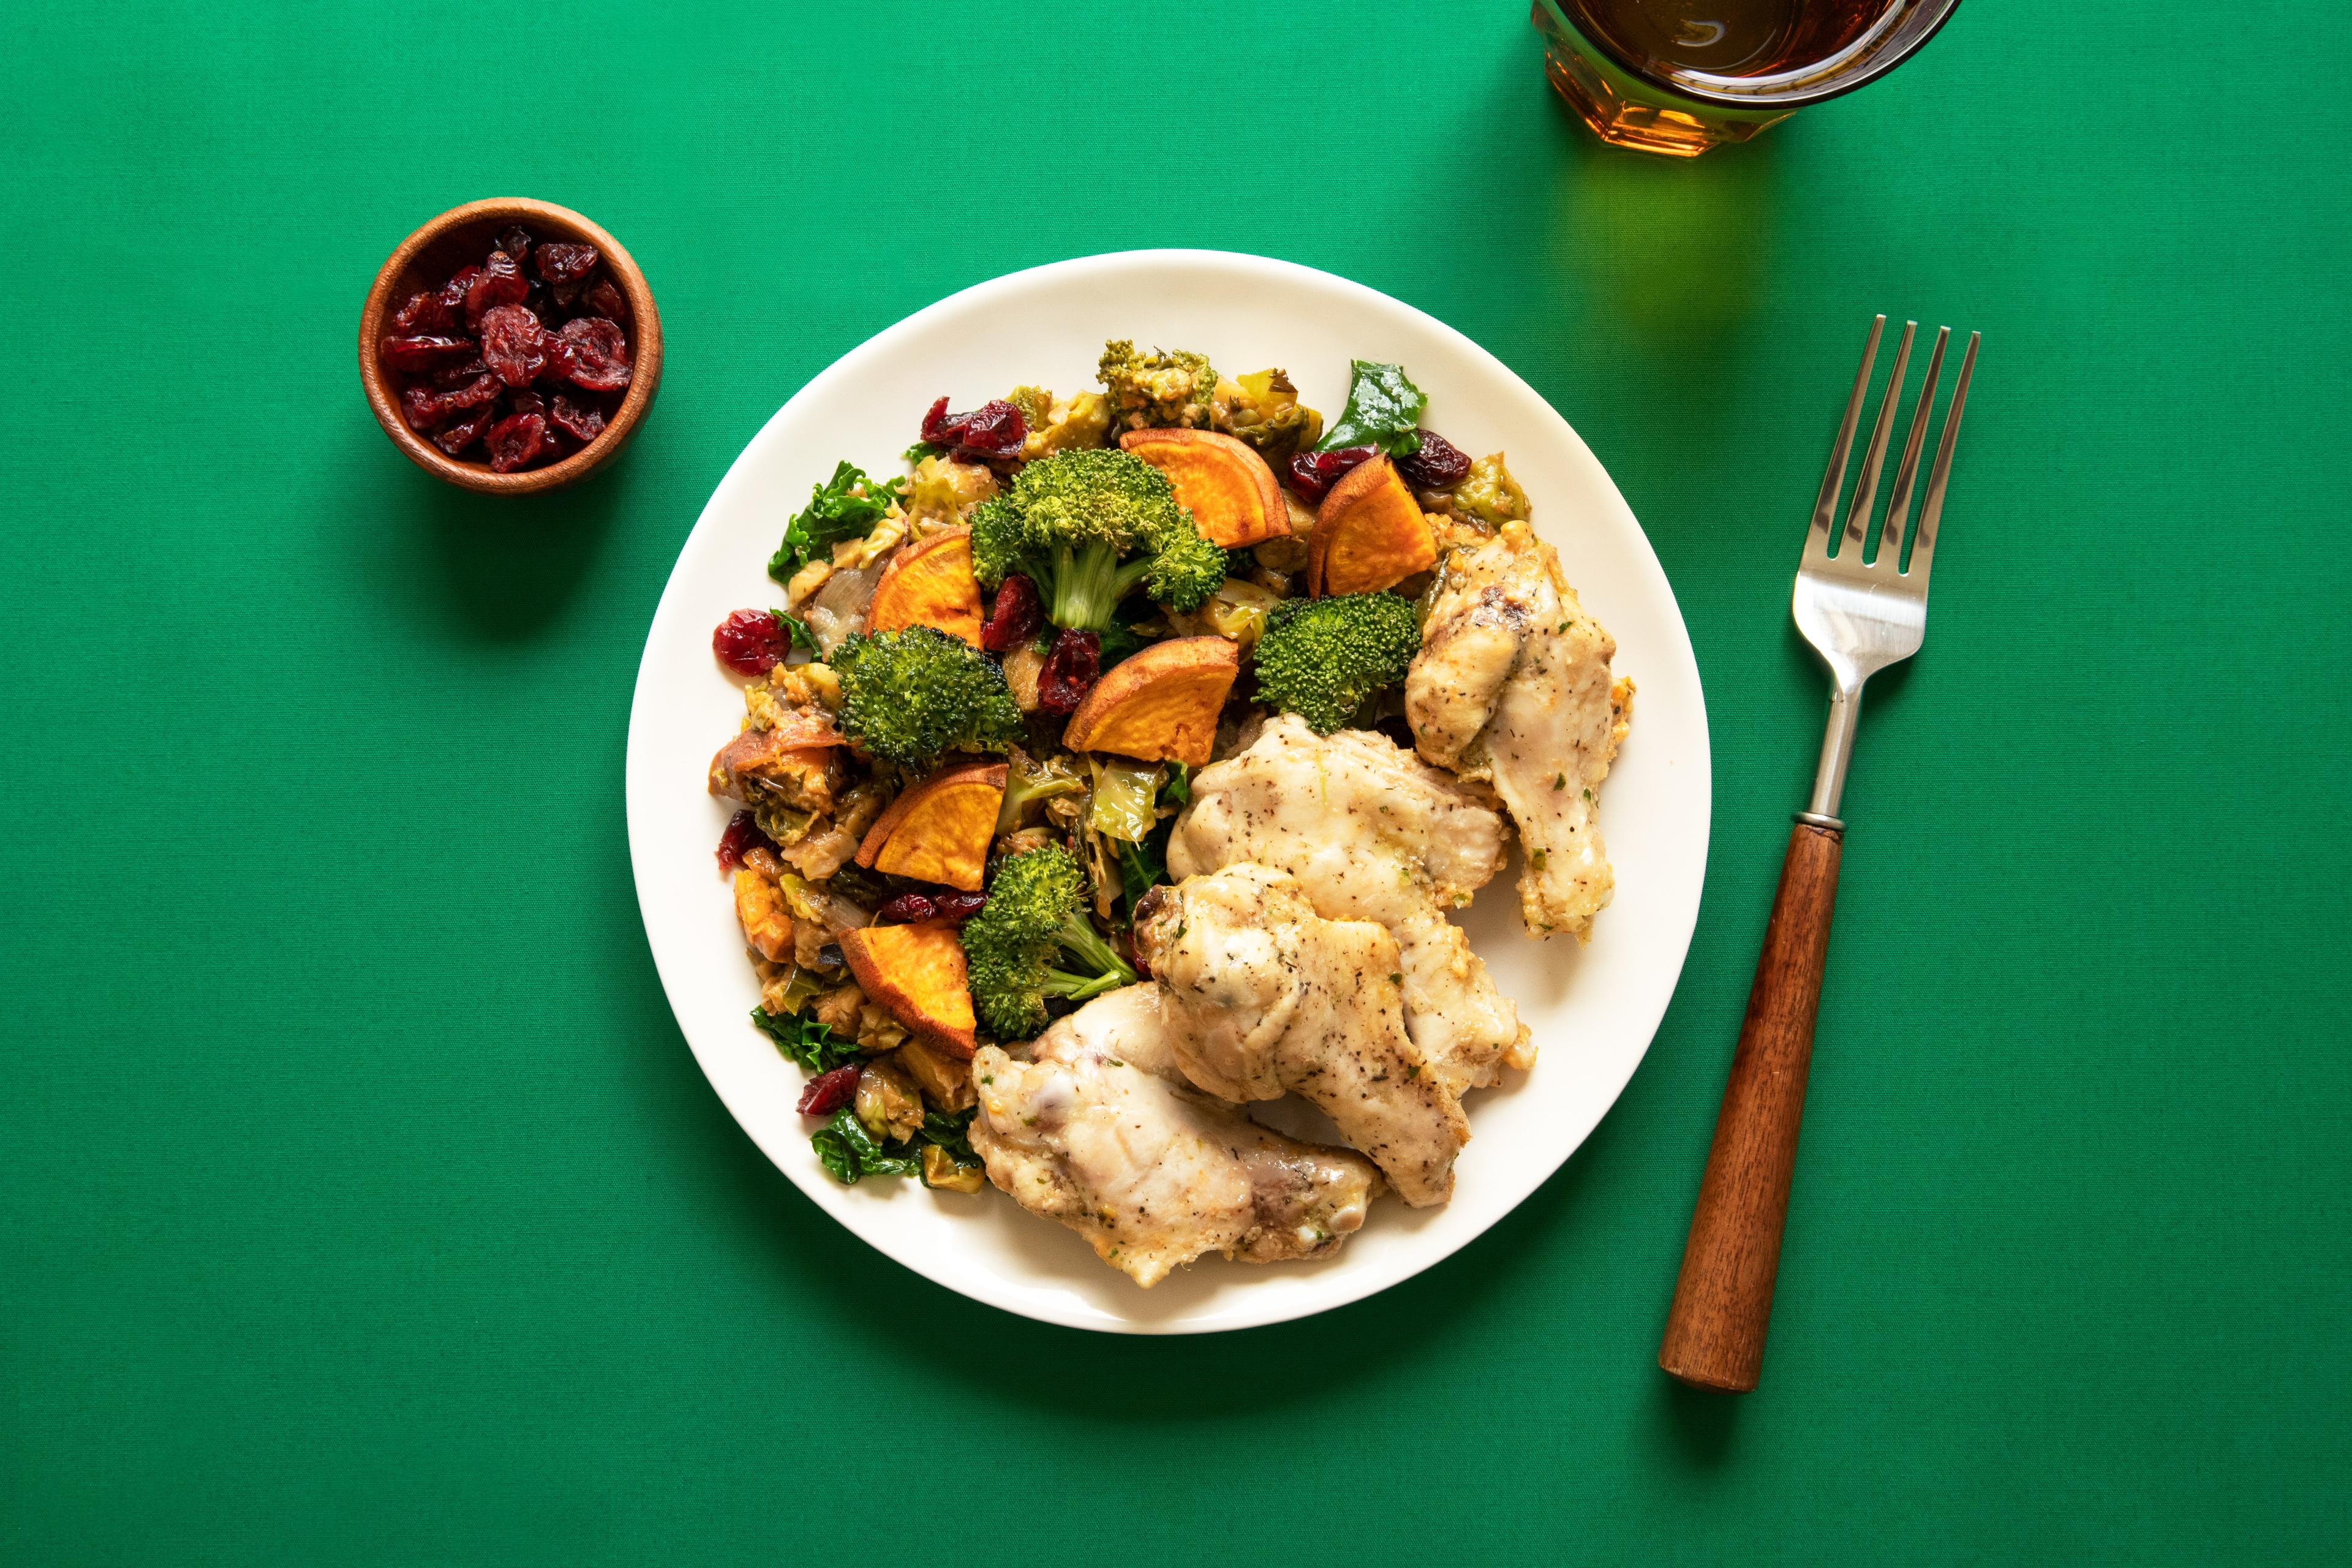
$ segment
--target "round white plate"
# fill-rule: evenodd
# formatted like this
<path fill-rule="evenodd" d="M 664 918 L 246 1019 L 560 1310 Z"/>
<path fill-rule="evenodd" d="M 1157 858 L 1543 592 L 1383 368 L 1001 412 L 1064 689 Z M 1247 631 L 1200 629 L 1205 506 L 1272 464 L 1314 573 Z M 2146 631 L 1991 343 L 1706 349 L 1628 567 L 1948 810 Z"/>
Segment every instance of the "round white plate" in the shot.
<path fill-rule="evenodd" d="M 1700 678 L 1677 605 L 1648 542 L 1606 472 L 1560 415 L 1493 355 L 1433 318 L 1359 284 L 1289 263 L 1231 253 L 1169 250 L 1105 255 L 1042 267 L 975 286 L 911 316 L 849 353 L 793 396 L 748 445 L 716 489 L 682 550 L 654 618 L 634 696 L 626 762 L 627 821 L 636 885 L 653 955 L 685 1037 L 730 1113 L 782 1171 L 846 1228 L 912 1270 L 965 1295 L 1032 1318 L 1081 1328 L 1138 1333 L 1213 1331 L 1290 1320 L 1359 1300 L 1433 1266 L 1486 1230 L 1554 1172 L 1610 1109 L 1647 1048 L 1678 978 L 1699 905 L 1710 821 L 1710 754 Z M 1307 403 L 1335 416 L 1346 399 L 1350 358 L 1401 363 L 1429 398 L 1428 423 L 1473 455 L 1504 450 L 1584 604 L 1618 638 L 1617 669 L 1638 684 L 1631 734 L 1603 791 L 1601 818 L 1617 889 L 1589 944 L 1530 940 L 1517 923 L 1515 865 L 1481 894 L 1464 924 L 1541 1047 L 1535 1068 L 1470 1100 L 1474 1139 L 1459 1158 L 1456 1196 L 1445 1208 L 1415 1211 L 1385 1198 L 1334 1260 L 1255 1268 L 1207 1258 L 1148 1292 L 1098 1261 L 1075 1232 L 1024 1213 L 992 1188 L 977 1198 L 928 1191 L 913 1181 L 871 1180 L 845 1189 L 824 1174 L 794 1108 L 804 1077 L 747 1020 L 758 994 L 713 848 L 732 806 L 706 794 L 707 760 L 740 725 L 740 685 L 712 659 L 711 628 L 732 609 L 781 602 L 763 568 L 786 523 L 842 457 L 888 474 L 935 397 L 969 408 L 1021 384 L 1086 389 L 1106 338 L 1202 351 L 1230 374 L 1283 365 Z"/>

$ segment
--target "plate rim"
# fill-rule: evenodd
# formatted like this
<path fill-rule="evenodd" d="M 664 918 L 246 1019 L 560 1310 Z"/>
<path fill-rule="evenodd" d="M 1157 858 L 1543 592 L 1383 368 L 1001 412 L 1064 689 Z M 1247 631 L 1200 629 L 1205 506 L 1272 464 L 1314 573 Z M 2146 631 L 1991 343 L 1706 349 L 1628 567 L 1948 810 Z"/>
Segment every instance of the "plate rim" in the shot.
<path fill-rule="evenodd" d="M 640 919 L 672 1018 L 707 1082 L 743 1133 L 790 1183 L 863 1244 L 935 1284 L 997 1310 L 1034 1321 L 1092 1331 L 1155 1336 L 1232 1331 L 1317 1316 L 1369 1298 L 1425 1272 L 1469 1246 L 1527 1201 L 1584 1146 L 1647 1057 L 1682 979 L 1704 898 L 1705 868 L 1713 830 L 1712 745 L 1703 684 L 1686 621 L 1656 552 L 1610 472 L 1558 408 L 1483 344 L 1427 311 L 1363 283 L 1304 264 L 1253 253 L 1190 247 L 1156 247 L 1090 254 L 1024 268 L 971 284 L 896 321 L 839 355 L 787 397 L 739 449 L 680 541 L 653 611 L 635 681 L 623 756 L 625 826 Z M 1393 1278 L 1341 1279 L 1325 1297 L 1216 1321 L 1103 1319 L 1043 1310 L 1039 1302 L 1008 1300 L 961 1265 L 940 1265 L 919 1248 L 896 1248 L 860 1227 L 835 1201 L 851 1190 L 822 1191 L 822 1181 L 783 1159 L 759 1130 L 763 1119 L 740 1107 L 681 1016 L 640 866 L 640 715 L 651 697 L 656 640 L 697 535 L 750 479 L 752 458 L 795 410 L 940 317 L 982 305 L 992 296 L 1071 276 L 1165 266 L 1233 268 L 1335 291 L 1350 303 L 1404 312 L 1527 400 L 1551 429 L 1590 461 L 1641 543 L 1633 563 L 1670 611 L 1671 647 L 1689 671 L 1696 702 L 1692 718 L 1701 810 L 1696 824 L 1697 887 L 1674 941 L 1670 980 L 1641 1030 L 1642 1039 L 1592 1117 L 1510 1204 L 1448 1237 L 1443 1249 Z"/>

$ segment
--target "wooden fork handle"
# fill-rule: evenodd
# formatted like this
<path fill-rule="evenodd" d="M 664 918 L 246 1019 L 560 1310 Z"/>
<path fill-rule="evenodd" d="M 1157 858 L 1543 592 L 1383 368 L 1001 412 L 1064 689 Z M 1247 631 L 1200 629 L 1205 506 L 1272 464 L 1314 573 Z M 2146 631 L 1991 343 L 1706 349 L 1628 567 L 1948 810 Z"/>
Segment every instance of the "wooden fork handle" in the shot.
<path fill-rule="evenodd" d="M 1686 1384 L 1727 1392 L 1751 1392 L 1759 1381 L 1802 1110 L 1842 851 L 1843 827 L 1801 819 L 1792 830 L 1712 1143 L 1659 1356 L 1660 1367 Z"/>

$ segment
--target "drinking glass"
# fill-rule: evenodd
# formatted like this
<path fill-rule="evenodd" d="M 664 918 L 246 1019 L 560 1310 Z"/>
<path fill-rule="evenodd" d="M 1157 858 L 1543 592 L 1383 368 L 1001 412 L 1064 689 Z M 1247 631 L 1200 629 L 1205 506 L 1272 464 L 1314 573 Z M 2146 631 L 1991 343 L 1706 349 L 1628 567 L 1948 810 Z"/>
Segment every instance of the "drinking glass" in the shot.
<path fill-rule="evenodd" d="M 1686 158 L 1723 144 L 1747 141 L 1801 108 L 1852 90 L 1892 70 L 1926 43 L 1957 7 L 1960 0 L 1801 0 L 1793 9 L 1838 13 L 1828 52 L 1812 58 L 1769 58 L 1720 72 L 1637 53 L 1627 45 L 1629 28 L 1612 29 L 1591 16 L 1643 12 L 1643 0 L 1533 0 L 1532 21 L 1546 41 L 1546 75 L 1580 117 L 1607 143 Z M 1711 9 L 1738 14 L 1754 0 L 1721 0 Z"/>

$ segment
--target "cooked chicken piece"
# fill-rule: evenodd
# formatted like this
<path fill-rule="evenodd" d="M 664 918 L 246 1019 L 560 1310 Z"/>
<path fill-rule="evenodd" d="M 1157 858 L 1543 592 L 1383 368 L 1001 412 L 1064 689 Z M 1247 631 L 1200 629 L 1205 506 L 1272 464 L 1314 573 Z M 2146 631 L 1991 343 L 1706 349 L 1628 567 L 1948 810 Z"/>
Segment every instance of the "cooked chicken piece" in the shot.
<path fill-rule="evenodd" d="M 1168 1036 L 1173 1025 L 1159 986 L 1143 983 L 1107 994 L 1055 1023 L 1018 1058 L 995 1047 L 982 1047 L 971 1066 L 979 1105 L 969 1135 L 992 1182 L 1033 1213 L 1058 1220 L 1083 1236 L 1103 1259 L 1149 1288 L 1179 1266 L 1213 1251 L 1254 1263 L 1328 1254 L 1360 1226 L 1381 1180 L 1370 1163 L 1349 1151 L 1305 1143 L 1277 1134 L 1189 1086 L 1177 1071 Z"/>
<path fill-rule="evenodd" d="M 1510 521 L 1490 541 L 1454 551 L 1442 560 L 1423 631 L 1423 645 L 1406 679 L 1406 710 L 1421 755 L 1467 780 L 1490 781 L 1518 828 L 1525 860 L 1519 886 L 1524 923 L 1538 937 L 1566 931 L 1589 939 L 1591 916 L 1609 902 L 1614 882 L 1597 823 L 1597 794 L 1628 728 L 1633 683 L 1612 679 L 1614 640 L 1582 607 L 1562 575 L 1556 552 L 1521 521 Z"/>
<path fill-rule="evenodd" d="M 1443 1203 L 1452 1194 L 1452 1163 L 1470 1131 L 1456 1096 L 1403 1026 L 1398 943 L 1374 922 L 1325 920 L 1316 913 L 1297 879 L 1286 872 L 1246 862 L 1152 889 L 1138 907 L 1136 950 L 1166 989 L 1171 1014 L 1183 1025 L 1169 1037 L 1185 1077 L 1208 1092 L 1233 1100 L 1276 1099 L 1293 1090 L 1325 1110 L 1343 1136 L 1371 1158 L 1407 1202 L 1420 1207 Z"/>
<path fill-rule="evenodd" d="M 1496 1082 L 1497 1060 L 1520 1069 L 1533 1064 L 1534 1049 L 1511 1002 L 1496 989 L 1484 964 L 1444 911 L 1464 905 L 1503 865 L 1503 819 L 1472 790 L 1375 732 L 1346 730 L 1323 738 L 1295 715 L 1276 715 L 1243 752 L 1203 769 L 1192 782 L 1192 804 L 1178 819 L 1166 854 L 1171 876 L 1178 880 L 1240 862 L 1256 862 L 1294 875 L 1318 915 L 1329 919 L 1375 921 L 1386 927 L 1400 945 L 1405 1026 L 1432 1065 L 1454 1092 Z"/>

